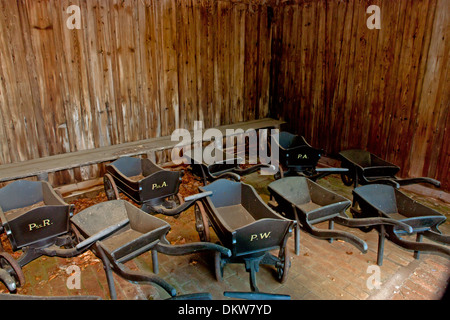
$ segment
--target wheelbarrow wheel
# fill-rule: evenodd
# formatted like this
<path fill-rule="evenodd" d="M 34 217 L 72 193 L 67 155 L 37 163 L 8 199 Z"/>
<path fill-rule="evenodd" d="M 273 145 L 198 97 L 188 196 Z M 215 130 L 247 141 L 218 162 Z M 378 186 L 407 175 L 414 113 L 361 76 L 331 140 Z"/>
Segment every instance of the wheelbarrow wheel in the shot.
<path fill-rule="evenodd" d="M 4 270 L 13 277 L 13 278 L 16 283 L 16 287 L 20 287 L 24 285 L 25 283 L 25 277 L 23 273 L 22 269 L 18 263 L 11 255 L 6 252 L 0 252 L 0 268 Z"/>
<path fill-rule="evenodd" d="M 284 283 L 286 282 L 291 263 L 289 256 L 288 250 L 284 247 L 280 249 L 278 257 L 279 261 L 276 268 L 277 270 L 278 279 L 280 283 Z"/>
<path fill-rule="evenodd" d="M 222 282 L 223 280 L 223 276 L 224 266 L 222 262 L 222 260 L 221 253 L 216 251 L 215 254 L 214 258 L 215 272 L 216 279 L 218 282 Z"/>
<path fill-rule="evenodd" d="M 274 176 L 274 180 L 279 180 L 284 178 L 284 173 L 283 168 L 280 164 L 279 169 L 279 170 Z"/>
<path fill-rule="evenodd" d="M 197 231 L 202 242 L 209 242 L 210 240 L 209 223 L 207 215 L 203 205 L 201 202 L 196 202 L 194 209 L 195 214 L 196 228 Z"/>
<path fill-rule="evenodd" d="M 341 173 L 341 179 L 344 184 L 344 185 L 348 186 L 352 186 L 353 184 L 355 179 L 354 174 L 350 168 L 348 173 Z"/>
<path fill-rule="evenodd" d="M 107 198 L 111 201 L 112 200 L 117 200 L 120 198 L 118 190 L 113 178 L 110 174 L 105 174 L 104 179 L 104 187 Z"/>

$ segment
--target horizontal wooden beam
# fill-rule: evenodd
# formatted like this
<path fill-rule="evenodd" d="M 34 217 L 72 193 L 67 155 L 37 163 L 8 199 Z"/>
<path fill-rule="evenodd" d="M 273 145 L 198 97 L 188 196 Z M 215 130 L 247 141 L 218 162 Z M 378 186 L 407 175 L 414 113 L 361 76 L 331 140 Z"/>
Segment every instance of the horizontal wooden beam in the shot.
<path fill-rule="evenodd" d="M 178 141 L 172 141 L 170 136 L 151 139 L 93 149 L 74 152 L 9 164 L 0 165 L 0 182 L 4 182 L 19 179 L 35 176 L 44 176 L 49 173 L 59 171 L 81 167 L 115 160 L 121 157 L 128 156 L 133 156 L 171 149 L 179 143 Z M 257 130 L 267 128 L 278 128 L 285 122 L 283 121 L 267 118 L 263 119 L 222 126 L 215 128 L 221 131 L 224 136 L 227 136 L 227 130 L 234 130 L 241 129 L 245 131 L 252 129 Z"/>

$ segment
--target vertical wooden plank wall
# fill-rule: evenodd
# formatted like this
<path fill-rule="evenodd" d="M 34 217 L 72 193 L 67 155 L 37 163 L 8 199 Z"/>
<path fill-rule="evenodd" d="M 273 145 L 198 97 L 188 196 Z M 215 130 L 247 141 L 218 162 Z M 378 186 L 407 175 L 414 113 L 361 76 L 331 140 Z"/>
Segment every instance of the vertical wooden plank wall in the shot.
<path fill-rule="evenodd" d="M 93 148 L 170 134 L 177 127 L 192 129 L 194 120 L 202 120 L 209 127 L 265 117 L 270 114 L 288 121 L 291 130 L 304 135 L 313 145 L 324 148 L 331 156 L 347 148 L 365 148 L 401 166 L 401 176 L 428 176 L 442 180 L 444 189 L 450 190 L 449 88 L 449 0 L 151 0 L 2 0 L 0 7 L 0 164 L 20 161 L 62 153 Z M 102 174 L 103 166 L 90 166 L 50 175 L 54 186 L 89 179 Z M 70 14 L 65 11 L 70 4 L 81 8 L 82 30 L 70 30 L 65 26 Z M 373 4 L 381 8 L 381 30 L 369 30 L 366 26 L 368 6 Z"/>
<path fill-rule="evenodd" d="M 266 1 L 159 0 L 2 0 L 0 7 L 0 164 L 16 162 L 68 152 L 89 149 L 171 134 L 177 128 L 192 129 L 194 121 L 201 120 L 209 127 L 265 117 L 269 114 L 269 97 L 271 48 L 271 26 Z M 89 166 L 50 175 L 50 182 L 55 186 L 96 177 L 103 171 L 102 166 Z M 73 13 L 66 11 L 71 4 L 81 8 L 81 30 L 67 29 L 66 22 Z"/>
<path fill-rule="evenodd" d="M 444 190 L 450 190 L 450 142 L 449 135 L 450 113 L 449 69 L 450 41 L 450 2 L 445 0 L 400 0 L 396 1 L 376 0 L 320 1 L 296 0 L 283 2 L 275 8 L 272 42 L 271 92 L 271 113 L 273 117 L 281 117 L 289 123 L 289 129 L 303 135 L 315 146 L 323 148 L 331 155 L 336 155 L 339 151 L 351 148 L 364 148 L 402 167 L 401 176 L 428 176 L 442 181 Z M 366 11 L 370 5 L 378 5 L 381 10 L 381 29 L 369 30 L 365 23 L 370 16 Z"/>

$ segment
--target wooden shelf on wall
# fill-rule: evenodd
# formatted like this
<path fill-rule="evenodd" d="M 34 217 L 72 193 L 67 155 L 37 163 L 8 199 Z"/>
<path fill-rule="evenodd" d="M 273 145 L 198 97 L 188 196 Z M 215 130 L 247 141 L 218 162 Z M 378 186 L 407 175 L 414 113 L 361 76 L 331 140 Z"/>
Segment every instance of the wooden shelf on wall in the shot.
<path fill-rule="evenodd" d="M 0 165 L 0 182 L 4 182 L 19 179 L 37 176 L 45 180 L 45 176 L 49 173 L 95 164 L 112 161 L 125 156 L 150 155 L 160 151 L 169 150 L 175 147 L 179 142 L 171 140 L 171 136 L 161 137 L 99 148 L 68 153 L 16 163 Z M 221 126 L 216 128 L 221 131 L 225 138 L 228 130 L 233 130 L 241 129 L 245 131 L 252 129 L 275 128 L 282 125 L 284 121 L 267 118 L 263 119 Z"/>

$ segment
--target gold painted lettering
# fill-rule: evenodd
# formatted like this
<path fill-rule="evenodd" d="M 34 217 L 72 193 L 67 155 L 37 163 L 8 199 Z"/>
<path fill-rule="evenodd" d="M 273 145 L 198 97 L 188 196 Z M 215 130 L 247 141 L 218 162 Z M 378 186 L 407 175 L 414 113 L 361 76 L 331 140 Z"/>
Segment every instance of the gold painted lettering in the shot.
<path fill-rule="evenodd" d="M 265 239 L 266 237 L 266 239 L 270 237 L 271 232 L 267 232 L 269 233 L 261 233 L 260 235 L 261 239 Z"/>

